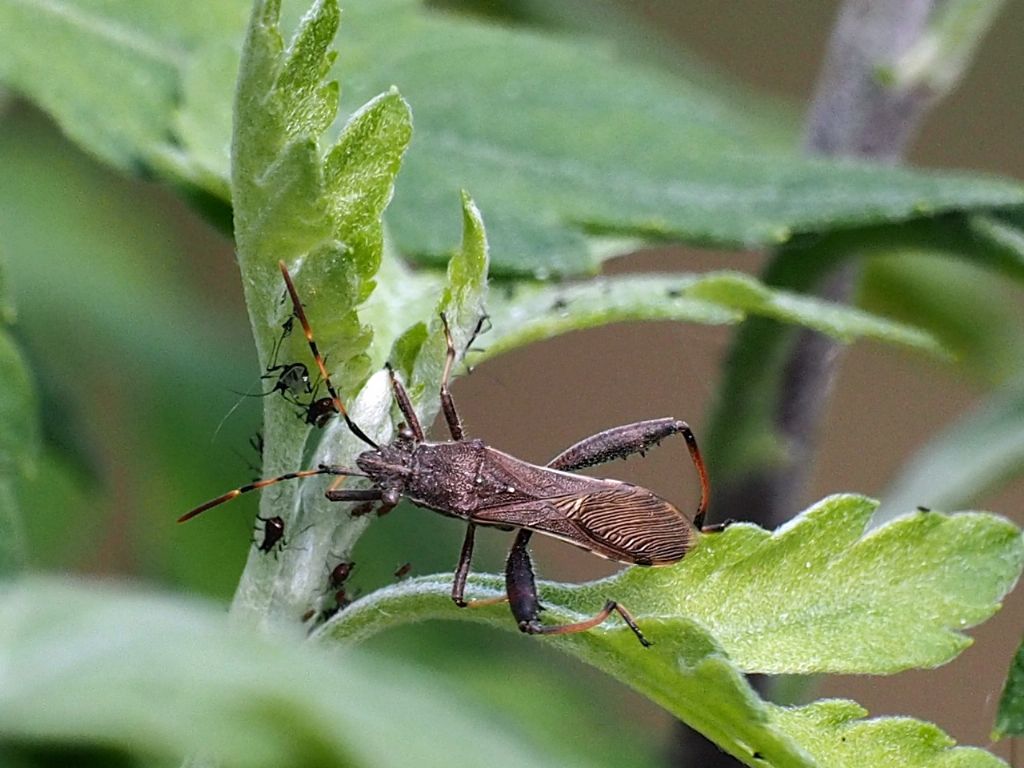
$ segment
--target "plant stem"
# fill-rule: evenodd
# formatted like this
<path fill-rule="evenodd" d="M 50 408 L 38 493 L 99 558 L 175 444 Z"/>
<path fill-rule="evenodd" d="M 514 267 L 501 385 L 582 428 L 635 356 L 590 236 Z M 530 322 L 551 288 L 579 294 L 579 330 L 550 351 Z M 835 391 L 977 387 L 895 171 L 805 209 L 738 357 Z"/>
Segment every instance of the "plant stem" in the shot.
<path fill-rule="evenodd" d="M 829 50 L 806 121 L 802 150 L 809 155 L 865 158 L 884 163 L 899 163 L 929 108 L 955 85 L 975 48 L 1000 7 L 1002 0 L 846 0 L 841 9 L 829 43 Z M 734 417 L 736 413 L 762 413 L 766 421 L 761 426 L 778 450 L 766 453 L 758 465 L 734 461 L 715 464 L 717 451 L 709 451 L 712 469 L 717 476 L 714 510 L 715 519 L 751 519 L 768 528 L 781 524 L 802 506 L 822 414 L 831 394 L 841 351 L 836 343 L 815 332 L 785 330 L 767 320 L 746 322 L 738 332 L 728 359 L 723 392 L 713 417 L 709 444 L 723 446 L 751 438 L 749 421 Z M 855 235 L 844 247 L 825 254 L 820 244 L 808 249 L 780 248 L 767 267 L 765 282 L 778 286 L 809 289 L 833 301 L 849 301 L 860 276 Z M 679 728 L 672 758 L 673 765 L 721 767 L 739 764 L 684 725 Z M 749 377 L 751 360 L 768 361 L 761 378 L 752 383 Z M 770 398 L 767 408 L 759 400 Z"/>

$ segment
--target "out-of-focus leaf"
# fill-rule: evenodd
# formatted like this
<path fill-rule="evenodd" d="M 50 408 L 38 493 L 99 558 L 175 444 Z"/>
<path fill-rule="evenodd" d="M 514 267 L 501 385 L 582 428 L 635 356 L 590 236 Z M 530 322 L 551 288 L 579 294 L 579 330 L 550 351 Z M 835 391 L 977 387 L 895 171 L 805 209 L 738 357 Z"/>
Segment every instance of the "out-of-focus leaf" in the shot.
<path fill-rule="evenodd" d="M 141 593 L 123 586 L 74 584 L 41 580 L 28 580 L 0 587 L 0 667 L 5 681 L 0 692 L 0 730 L 5 738 L 65 745 L 78 744 L 113 745 L 137 755 L 176 758 L 189 749 L 229 766 L 450 766 L 453 753 L 471 765 L 538 766 L 550 764 L 543 756 L 458 702 L 456 696 L 419 672 L 360 653 L 336 654 L 261 638 L 228 625 L 221 611 L 171 598 Z"/>
<path fill-rule="evenodd" d="M 843 261 L 862 260 L 868 262 L 859 302 L 869 312 L 914 325 L 932 336 L 971 372 L 993 381 L 1000 381 L 1017 371 L 1024 348 L 1020 302 L 1014 293 L 1020 289 L 983 271 L 980 267 L 994 267 L 1016 280 L 1024 277 L 1022 269 L 1007 269 L 992 245 L 971 234 L 969 217 L 950 215 L 897 226 L 838 231 L 793 243 L 778 252 L 763 280 L 775 290 L 809 292 Z M 704 449 L 720 483 L 755 475 L 786 461 L 790 445 L 777 433 L 778 406 L 794 329 L 755 317 L 740 328 L 726 365 L 710 425 L 705 431 Z"/>
<path fill-rule="evenodd" d="M 0 538 L 0 578 L 6 577 L 23 568 L 27 560 L 26 539 L 22 517 L 22 511 L 19 506 L 12 478 L 0 478 Z"/>
<path fill-rule="evenodd" d="M 24 566 L 27 557 L 24 525 L 16 491 L 19 477 L 34 471 L 39 448 L 39 428 L 36 401 L 28 369 L 22 356 L 6 328 L 0 328 L 0 578 Z"/>
<path fill-rule="evenodd" d="M 4 329 L 0 333 L 0 474 L 10 477 L 16 474 L 33 471 L 39 448 L 38 421 L 35 399 L 30 376 L 26 363 L 8 331 Z"/>
<path fill-rule="evenodd" d="M 1024 736 L 1024 642 L 1022 642 L 1012 660 L 1000 700 L 992 735 L 992 739 L 1000 739 L 1006 736 L 1017 737 Z"/>
<path fill-rule="evenodd" d="M 887 717 L 864 720 L 867 711 L 854 702 L 846 700 L 821 700 L 805 706 L 793 708 L 774 707 L 773 722 L 801 743 L 820 765 L 855 768 L 1006 768 L 1006 764 L 994 755 L 979 748 L 958 747 L 953 739 L 933 724 L 905 717 Z"/>
<path fill-rule="evenodd" d="M 800 747 L 769 724 L 769 711 L 709 634 L 696 623 L 683 619 L 664 624 L 652 618 L 643 624 L 656 643 L 651 649 L 642 648 L 631 633 L 623 627 L 565 637 L 561 642 L 566 649 L 620 679 L 705 734 L 730 754 L 751 765 L 755 752 L 776 766 L 814 766 Z M 450 576 L 414 579 L 398 587 L 378 591 L 353 605 L 321 630 L 321 638 L 365 639 L 385 625 L 435 616 L 456 617 L 491 623 L 516 631 L 506 607 L 457 611 L 450 601 Z M 478 577 L 471 580 L 474 591 L 485 590 L 485 594 L 495 594 L 503 588 L 500 580 L 493 577 Z M 547 615 L 556 621 L 579 615 L 546 599 Z M 393 609 L 399 613 L 386 616 Z"/>
<path fill-rule="evenodd" d="M 182 208 L 150 185 L 118 177 L 74 149 L 37 112 L 17 111 L 8 115 L 0 131 L 0 247 L 7 258 L 11 287 L 18 300 L 18 339 L 33 370 L 47 449 L 40 471 L 18 490 L 34 567 L 93 568 L 99 552 L 105 559 L 103 567 L 134 567 L 157 579 L 174 573 L 182 584 L 224 590 L 236 582 L 249 524 L 228 514 L 186 545 L 192 533 L 172 526 L 173 519 L 204 493 L 250 477 L 230 446 L 243 446 L 255 423 L 254 400 L 247 398 L 219 430 L 218 423 L 241 397 L 231 392 L 255 388 L 256 360 L 231 314 L 233 302 L 209 301 L 217 292 L 197 293 L 190 269 L 177 259 L 190 245 L 225 250 L 225 242 L 208 235 L 188 242 L 169 225 L 168 215 L 181 216 Z M 100 546 L 109 531 L 116 541 Z"/>
<path fill-rule="evenodd" d="M 0 579 L 25 566 L 27 558 L 27 548 L 23 519 L 17 492 L 18 479 L 34 472 L 39 450 L 39 422 L 35 395 L 28 367 L 7 326 L 16 318 L 10 281 L 6 263 L 0 263 Z"/>
<path fill-rule="evenodd" d="M 125 169 L 151 161 L 161 146 L 167 145 L 183 76 L 191 59 L 204 45 L 219 39 L 238 40 L 244 27 L 246 2 L 210 2 L 191 0 L 171 6 L 153 1 L 110 4 L 90 0 L 42 3 L 7 0 L 0 6 L 0 23 L 5 40 L 0 57 L 0 78 L 54 115 L 66 132 L 88 150 Z M 230 123 L 220 124 L 221 177 L 227 178 L 226 148 Z M 225 74 L 209 72 L 223 85 L 231 86 L 233 70 Z M 220 92 L 220 103 L 230 103 L 230 90 Z"/>
<path fill-rule="evenodd" d="M 883 502 L 876 516 L 878 522 L 888 520 L 918 506 L 940 509 L 950 509 L 968 505 L 984 493 L 990 491 L 1024 471 L 1024 382 L 1018 381 L 992 395 L 981 405 L 958 419 L 919 451 L 904 467 L 883 496 Z"/>
<path fill-rule="evenodd" d="M 1019 209 L 1002 215 L 991 215 L 977 214 L 969 218 L 968 223 L 971 232 L 989 246 L 987 250 L 992 266 L 1020 277 L 1024 277 L 1024 217 Z"/>
<path fill-rule="evenodd" d="M 1009 283 L 985 267 L 996 266 L 985 262 L 984 255 L 991 249 L 975 248 L 970 260 L 955 258 L 956 252 L 944 254 L 931 248 L 913 249 L 896 246 L 867 261 L 857 303 L 866 309 L 903 322 L 909 322 L 931 333 L 955 354 L 965 375 L 991 383 L 999 383 L 1020 373 L 1024 359 L 1024 292 L 1019 284 Z"/>
<path fill-rule="evenodd" d="M 602 259 L 590 236 L 598 233 L 752 246 L 783 243 L 795 233 L 906 220 L 945 211 L 1021 205 L 1024 192 L 1013 183 L 953 174 L 930 174 L 844 162 L 810 161 L 777 147 L 777 120 L 762 120 L 695 76 L 689 82 L 620 60 L 611 47 L 509 29 L 426 10 L 411 0 L 355 0 L 347 4 L 341 57 L 335 65 L 355 106 L 396 82 L 417 109 L 417 147 L 408 160 L 390 222 L 400 249 L 436 262 L 452 250 L 459 232 L 447 214 L 450 198 L 462 188 L 471 189 L 488 216 L 496 272 L 542 275 L 593 272 Z M 82 145 L 125 168 L 146 164 L 221 197 L 227 191 L 229 121 L 224 105 L 233 91 L 235 70 L 228 53 L 242 37 L 243 0 L 218 4 L 216 13 L 151 1 L 121 0 L 100 6 L 89 0 L 70 0 L 39 13 L 19 0 L 2 0 L 0 20 L 11 42 L 0 50 L 0 76 L 47 108 Z M 315 108 L 304 115 L 323 122 L 330 110 Z"/>

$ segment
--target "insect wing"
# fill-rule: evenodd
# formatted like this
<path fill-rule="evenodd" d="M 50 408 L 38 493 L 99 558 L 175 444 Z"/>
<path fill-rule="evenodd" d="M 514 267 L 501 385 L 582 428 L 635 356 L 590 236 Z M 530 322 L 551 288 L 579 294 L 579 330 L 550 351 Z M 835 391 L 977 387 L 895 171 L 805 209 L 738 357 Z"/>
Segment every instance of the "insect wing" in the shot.
<path fill-rule="evenodd" d="M 693 528 L 688 519 L 670 503 L 643 488 L 616 482 L 581 493 L 537 500 L 516 506 L 515 510 L 499 507 L 482 510 L 473 515 L 474 522 L 496 524 L 509 523 L 564 540 L 612 560 L 643 565 L 666 565 L 679 561 L 694 544 Z"/>
<path fill-rule="evenodd" d="M 643 488 L 622 484 L 576 498 L 554 500 L 555 506 L 584 533 L 595 551 L 617 560 L 647 565 L 663 565 L 679 561 L 694 544 L 691 525 L 681 512 L 668 502 Z"/>

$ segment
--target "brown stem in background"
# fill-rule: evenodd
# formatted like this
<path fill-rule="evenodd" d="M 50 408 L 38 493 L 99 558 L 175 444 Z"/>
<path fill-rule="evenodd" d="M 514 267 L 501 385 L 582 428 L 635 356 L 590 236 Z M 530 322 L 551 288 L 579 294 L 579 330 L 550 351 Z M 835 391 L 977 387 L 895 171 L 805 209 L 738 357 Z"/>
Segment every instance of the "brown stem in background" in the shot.
<path fill-rule="evenodd" d="M 845 0 L 830 39 L 827 57 L 807 119 L 802 148 L 807 155 L 866 158 L 878 162 L 898 164 L 928 109 L 954 85 L 999 6 L 1000 0 L 981 5 L 964 0 Z M 717 480 L 713 518 L 752 520 L 768 528 L 776 527 L 802 509 L 822 414 L 831 394 L 840 356 L 840 346 L 820 333 L 802 330 L 776 336 L 786 347 L 776 390 L 757 391 L 747 386 L 743 398 L 775 398 L 771 408 L 774 428 L 786 451 L 782 463 Z M 798 284 L 808 279 L 793 262 L 811 257 L 781 250 L 768 265 L 765 282 L 808 290 L 833 301 L 849 301 L 859 280 L 859 264 L 849 257 L 810 286 Z M 671 758 L 671 765 L 719 768 L 741 765 L 699 734 L 680 723 Z M 763 340 L 764 328 L 747 323 L 735 337 L 730 360 L 748 354 L 749 345 Z M 763 690 L 764 678 L 754 678 L 755 686 Z"/>

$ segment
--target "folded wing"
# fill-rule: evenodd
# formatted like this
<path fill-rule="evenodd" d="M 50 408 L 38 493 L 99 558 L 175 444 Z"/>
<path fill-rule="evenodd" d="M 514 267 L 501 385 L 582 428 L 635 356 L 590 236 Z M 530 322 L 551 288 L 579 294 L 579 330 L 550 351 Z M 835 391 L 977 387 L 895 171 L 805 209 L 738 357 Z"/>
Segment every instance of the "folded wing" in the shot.
<path fill-rule="evenodd" d="M 694 544 L 693 528 L 689 520 L 669 502 L 640 487 L 617 483 L 581 493 L 534 500 L 516 505 L 514 510 L 503 506 L 479 510 L 473 517 L 474 522 L 497 525 L 508 524 L 532 530 L 564 540 L 612 560 L 643 565 L 666 565 L 679 561 Z"/>

